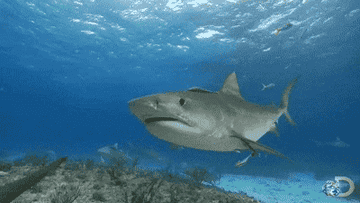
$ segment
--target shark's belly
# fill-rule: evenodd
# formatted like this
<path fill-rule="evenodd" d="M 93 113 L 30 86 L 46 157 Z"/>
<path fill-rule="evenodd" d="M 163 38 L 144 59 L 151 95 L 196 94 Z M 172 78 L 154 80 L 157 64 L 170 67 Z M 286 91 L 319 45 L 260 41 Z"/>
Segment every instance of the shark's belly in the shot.
<path fill-rule="evenodd" d="M 270 131 L 271 127 L 274 126 L 274 121 L 270 120 L 265 121 L 263 120 L 252 120 L 251 122 L 245 123 L 239 123 L 234 129 L 235 132 L 244 137 L 253 141 L 257 141 L 269 131 Z"/>
<path fill-rule="evenodd" d="M 168 131 L 163 129 L 159 131 L 159 128 L 151 127 L 153 126 L 148 126 L 147 128 L 151 134 L 160 139 L 164 140 L 168 142 L 187 147 L 192 148 L 203 150 L 220 151 L 233 151 L 237 149 L 242 150 L 247 148 L 241 141 L 231 137 L 229 135 L 220 137 L 213 136 L 209 133 L 207 134 L 195 133 L 187 133 L 172 131 Z"/>
<path fill-rule="evenodd" d="M 239 140 L 236 140 L 236 138 L 228 138 L 220 139 L 207 136 L 202 136 L 195 139 L 189 138 L 184 138 L 180 140 L 177 140 L 176 144 L 181 145 L 187 147 L 203 150 L 212 151 L 227 152 L 225 151 L 243 150 L 248 148 Z"/>
<path fill-rule="evenodd" d="M 260 128 L 259 127 L 255 128 L 252 128 L 246 129 L 243 131 L 243 135 L 244 137 L 253 141 L 257 141 L 268 132 L 270 128 L 266 126 L 264 126 Z"/>

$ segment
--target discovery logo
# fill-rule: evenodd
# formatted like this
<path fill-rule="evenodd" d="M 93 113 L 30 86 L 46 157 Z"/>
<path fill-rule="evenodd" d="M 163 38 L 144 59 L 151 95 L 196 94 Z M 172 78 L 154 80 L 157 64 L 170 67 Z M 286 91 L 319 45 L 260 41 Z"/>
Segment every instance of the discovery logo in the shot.
<path fill-rule="evenodd" d="M 350 195 L 355 189 L 355 186 L 352 180 L 346 177 L 336 176 L 335 177 L 335 181 L 337 182 L 329 181 L 325 181 L 327 182 L 323 185 L 322 190 L 327 196 L 338 197 L 346 197 Z M 340 190 L 340 186 L 341 186 L 339 181 L 343 181 L 347 182 L 350 186 L 350 187 L 347 192 L 343 192 Z"/>

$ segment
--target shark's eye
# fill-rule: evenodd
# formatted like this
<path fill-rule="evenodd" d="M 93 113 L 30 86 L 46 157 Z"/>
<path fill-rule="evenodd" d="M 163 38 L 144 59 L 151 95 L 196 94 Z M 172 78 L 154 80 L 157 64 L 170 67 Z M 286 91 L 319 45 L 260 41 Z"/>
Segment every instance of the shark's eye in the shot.
<path fill-rule="evenodd" d="M 181 98 L 179 101 L 179 102 L 182 107 L 185 103 L 185 100 Z"/>

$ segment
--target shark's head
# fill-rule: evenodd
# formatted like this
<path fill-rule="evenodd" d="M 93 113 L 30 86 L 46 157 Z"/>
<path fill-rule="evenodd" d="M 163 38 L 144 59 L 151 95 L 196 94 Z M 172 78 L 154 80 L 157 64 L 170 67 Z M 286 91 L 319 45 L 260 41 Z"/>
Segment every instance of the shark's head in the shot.
<path fill-rule="evenodd" d="M 211 133 L 218 124 L 219 116 L 221 115 L 218 108 L 216 97 L 213 97 L 217 94 L 196 88 L 194 88 L 184 92 L 173 92 L 148 96 L 133 100 L 129 102 L 129 106 L 132 113 L 142 121 L 146 126 L 150 133 L 160 138 L 176 144 L 184 144 L 178 142 L 179 138 L 186 139 L 186 135 L 192 138 L 197 137 Z"/>

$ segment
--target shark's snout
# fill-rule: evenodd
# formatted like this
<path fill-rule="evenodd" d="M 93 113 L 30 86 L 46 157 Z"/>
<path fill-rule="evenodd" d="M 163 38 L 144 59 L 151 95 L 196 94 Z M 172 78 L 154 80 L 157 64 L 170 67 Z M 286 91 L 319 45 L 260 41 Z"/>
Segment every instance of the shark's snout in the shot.
<path fill-rule="evenodd" d="M 142 98 L 134 99 L 129 101 L 128 104 L 130 111 L 137 117 L 141 120 L 143 121 L 148 117 L 147 115 L 155 113 L 157 110 L 158 112 L 159 100 L 154 97 L 144 97 Z"/>
<path fill-rule="evenodd" d="M 156 110 L 159 104 L 159 100 L 155 97 L 143 97 L 145 98 L 141 98 L 130 100 L 128 103 L 130 109 L 133 109 L 139 106 L 144 106 L 152 108 Z"/>
<path fill-rule="evenodd" d="M 171 123 L 177 123 L 182 125 L 191 126 L 189 122 L 184 118 L 173 112 L 169 112 L 169 110 L 167 107 L 172 106 L 172 101 L 163 96 L 151 95 L 153 96 L 144 97 L 137 99 L 132 100 L 128 102 L 129 107 L 131 112 L 142 121 L 145 125 Z"/>

